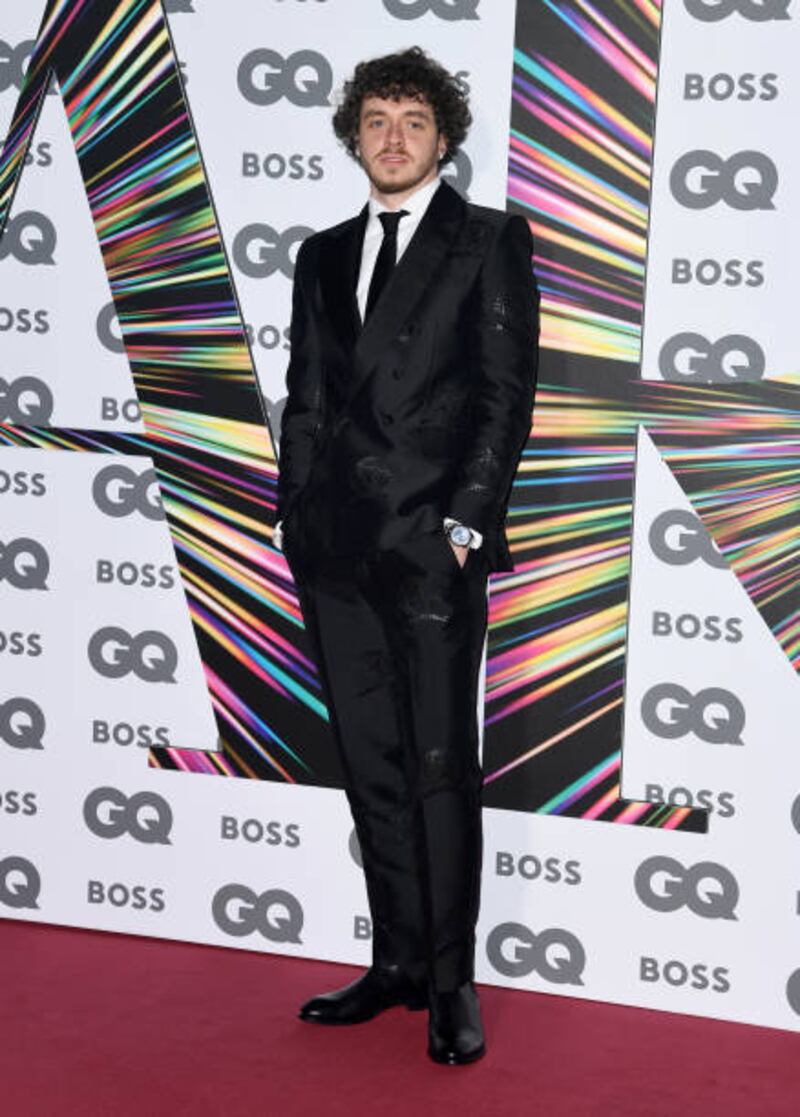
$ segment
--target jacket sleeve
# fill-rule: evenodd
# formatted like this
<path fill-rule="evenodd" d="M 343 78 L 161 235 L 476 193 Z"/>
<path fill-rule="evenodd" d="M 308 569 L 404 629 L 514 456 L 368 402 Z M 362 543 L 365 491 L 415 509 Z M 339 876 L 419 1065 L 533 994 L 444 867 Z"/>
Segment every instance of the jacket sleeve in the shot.
<path fill-rule="evenodd" d="M 448 514 L 484 533 L 502 524 L 505 518 L 511 487 L 530 430 L 538 364 L 538 316 L 539 296 L 532 269 L 533 244 L 528 222 L 516 214 L 502 223 L 491 244 L 478 278 L 478 302 L 470 341 L 478 382 L 474 399 L 473 424 L 469 445 L 465 449 L 447 505 Z"/>
<path fill-rule="evenodd" d="M 318 333 L 310 303 L 309 255 L 308 242 L 304 242 L 298 253 L 295 269 L 290 330 L 290 359 L 286 376 L 287 398 L 281 415 L 279 450 L 276 519 L 285 520 L 295 500 L 307 481 L 312 465 L 315 439 L 322 420 L 323 370 Z"/>

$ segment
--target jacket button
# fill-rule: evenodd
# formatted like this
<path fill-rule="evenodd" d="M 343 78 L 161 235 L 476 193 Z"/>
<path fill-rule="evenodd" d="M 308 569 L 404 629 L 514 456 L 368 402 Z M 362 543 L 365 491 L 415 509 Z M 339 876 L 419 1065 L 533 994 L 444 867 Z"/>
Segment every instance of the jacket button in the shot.
<path fill-rule="evenodd" d="M 380 412 L 380 418 L 382 423 L 387 426 L 393 424 L 394 418 L 392 414 L 385 412 Z"/>
<path fill-rule="evenodd" d="M 400 378 L 402 374 L 401 370 L 398 368 L 393 368 L 391 372 L 392 377 L 396 380 Z"/>

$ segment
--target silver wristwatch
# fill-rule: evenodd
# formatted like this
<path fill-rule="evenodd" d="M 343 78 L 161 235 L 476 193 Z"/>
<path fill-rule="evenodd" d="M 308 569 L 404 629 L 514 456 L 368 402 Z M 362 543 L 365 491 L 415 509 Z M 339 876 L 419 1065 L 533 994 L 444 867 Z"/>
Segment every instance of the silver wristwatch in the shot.
<path fill-rule="evenodd" d="M 455 524 L 449 524 L 445 529 L 450 540 L 454 544 L 458 546 L 470 546 L 474 537 L 472 530 L 463 524 L 457 523 Z"/>

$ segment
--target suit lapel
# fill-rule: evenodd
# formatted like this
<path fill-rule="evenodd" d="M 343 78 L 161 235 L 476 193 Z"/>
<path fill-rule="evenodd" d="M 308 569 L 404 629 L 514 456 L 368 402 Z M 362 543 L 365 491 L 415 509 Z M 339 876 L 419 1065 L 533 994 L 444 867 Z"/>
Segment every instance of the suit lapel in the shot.
<path fill-rule="evenodd" d="M 347 352 L 352 351 L 361 329 L 361 321 L 358 309 L 356 293 L 364 235 L 368 217 L 368 208 L 366 204 L 359 215 L 344 225 L 338 234 L 325 238 L 320 257 L 320 280 L 326 309 L 342 344 Z"/>
<path fill-rule="evenodd" d="M 355 346 L 352 388 L 356 390 L 379 357 L 383 348 L 396 334 L 414 307 L 423 297 L 463 223 L 467 210 L 465 202 L 448 184 L 442 183 L 434 195 L 416 231 L 391 275 L 378 303 L 361 331 Z"/>

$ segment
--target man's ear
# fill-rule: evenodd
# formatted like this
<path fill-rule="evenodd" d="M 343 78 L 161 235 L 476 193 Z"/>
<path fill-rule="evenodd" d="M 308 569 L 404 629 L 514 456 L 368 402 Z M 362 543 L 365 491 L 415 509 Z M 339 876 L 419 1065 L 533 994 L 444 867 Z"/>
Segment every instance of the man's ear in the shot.
<path fill-rule="evenodd" d="M 439 159 L 441 160 L 446 153 L 449 146 L 449 142 L 447 138 L 444 134 L 440 134 L 439 139 Z"/>

